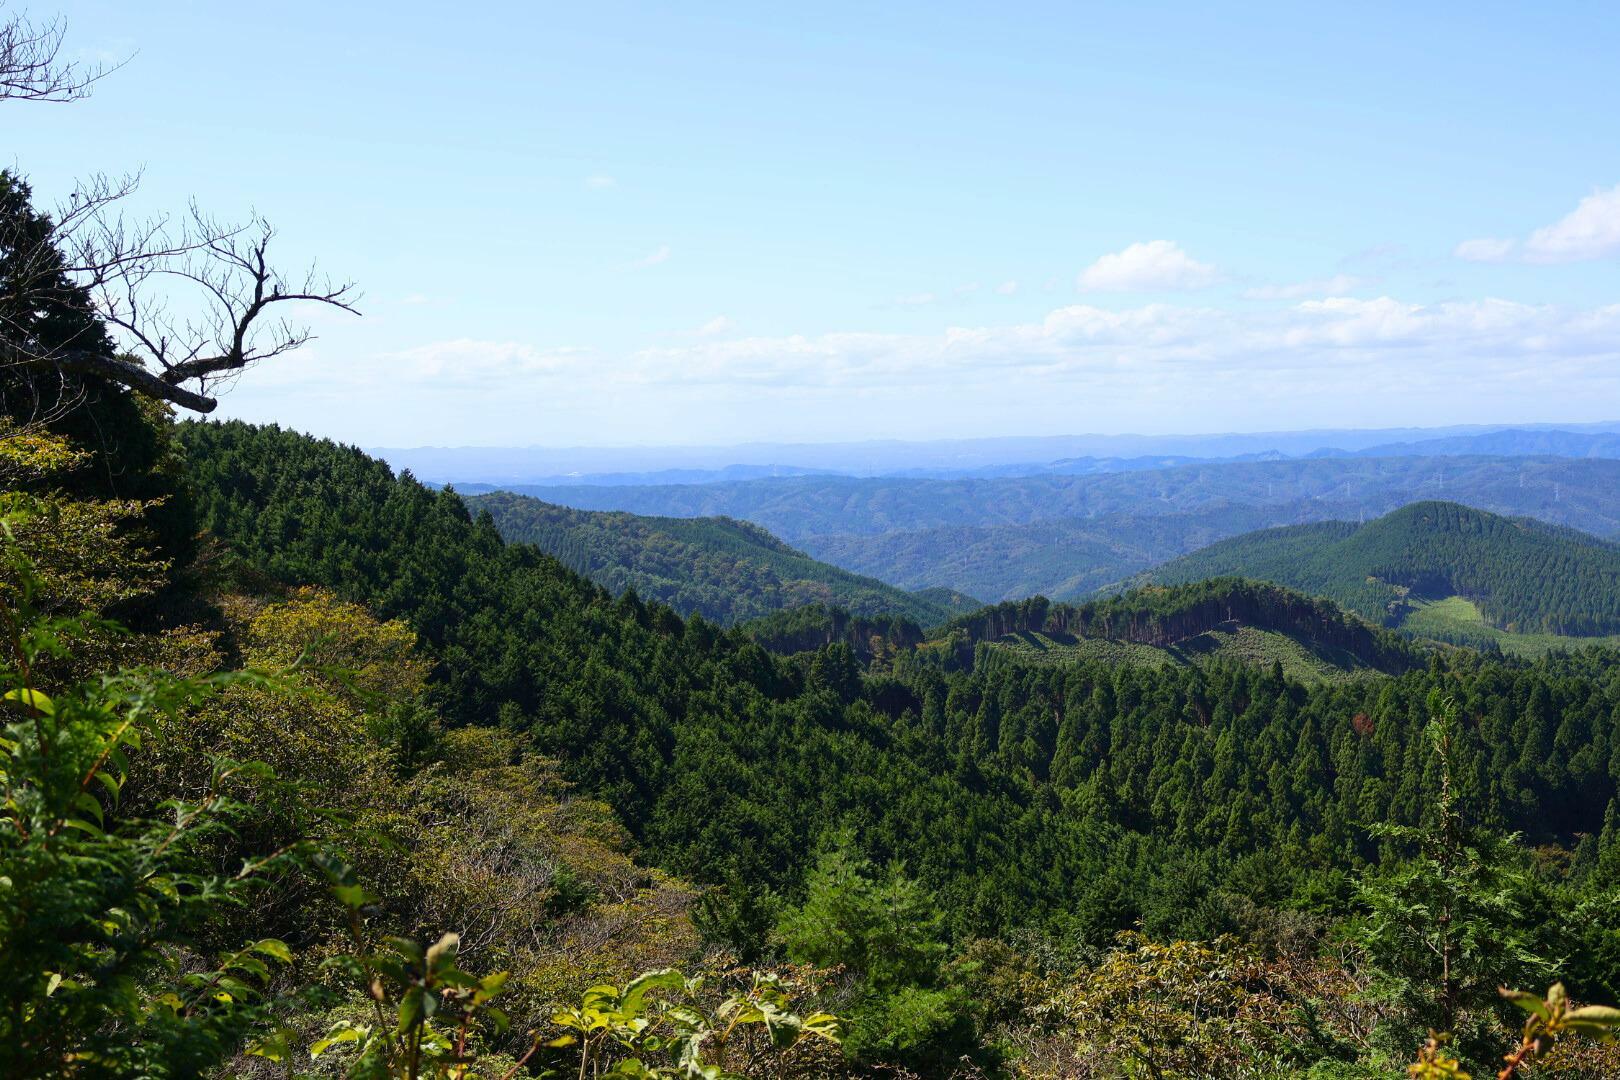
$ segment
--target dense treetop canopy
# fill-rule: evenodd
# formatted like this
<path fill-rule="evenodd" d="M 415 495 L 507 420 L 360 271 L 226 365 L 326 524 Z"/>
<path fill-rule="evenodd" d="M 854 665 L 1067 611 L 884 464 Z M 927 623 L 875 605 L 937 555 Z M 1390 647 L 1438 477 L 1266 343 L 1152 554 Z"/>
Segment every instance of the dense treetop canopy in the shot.
<path fill-rule="evenodd" d="M 1435 598 L 1460 595 L 1474 602 L 1488 620 L 1506 629 L 1583 636 L 1620 632 L 1620 547 L 1595 537 L 1530 519 L 1508 518 L 1451 502 L 1419 502 L 1364 524 L 1329 522 L 1260 531 L 1223 541 L 1149 572 L 1144 579 L 1168 584 L 1224 575 L 1239 575 L 1271 581 L 1331 599 L 1383 624 L 1398 625 L 1409 597 Z"/>

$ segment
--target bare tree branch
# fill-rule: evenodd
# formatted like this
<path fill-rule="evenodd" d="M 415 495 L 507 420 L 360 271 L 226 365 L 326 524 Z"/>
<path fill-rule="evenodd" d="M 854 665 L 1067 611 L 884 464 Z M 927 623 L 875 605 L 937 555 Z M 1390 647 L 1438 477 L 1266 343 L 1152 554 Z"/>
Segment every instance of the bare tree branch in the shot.
<path fill-rule="evenodd" d="M 90 177 L 48 218 L 31 209 L 27 186 L 0 170 L 0 194 L 9 207 L 0 222 L 0 371 L 28 369 L 27 391 L 38 414 L 41 387 L 59 386 L 58 407 L 83 391 L 80 383 L 60 377 L 66 373 L 99 377 L 197 412 L 211 412 L 218 403 L 211 389 L 254 364 L 294 350 L 311 340 L 309 329 L 281 316 L 299 304 L 317 304 L 356 313 L 353 284 L 320 278 L 313 268 L 301 279 L 290 280 L 274 265 L 269 251 L 276 231 L 256 213 L 243 225 L 221 222 L 193 204 L 184 217 L 131 218 L 122 210 L 139 185 L 139 174 Z M 22 15 L 0 15 L 0 100 L 69 101 L 81 98 L 109 69 L 78 64 L 62 59 L 65 25 L 59 20 L 37 25 Z"/>
<path fill-rule="evenodd" d="M 67 25 L 60 19 L 35 24 L 20 13 L 0 20 L 0 100 L 11 99 L 41 102 L 71 102 L 87 96 L 93 84 L 123 65 L 125 61 L 112 66 L 76 63 L 61 56 Z"/>
<path fill-rule="evenodd" d="M 356 314 L 354 286 L 320 277 L 313 268 L 302 278 L 290 281 L 274 264 L 270 253 L 276 230 L 258 215 L 241 225 L 220 222 L 194 205 L 181 222 L 165 218 L 135 220 L 122 213 L 120 204 L 136 190 L 140 178 L 97 176 L 84 183 L 39 232 L 0 227 L 0 253 L 9 269 L 0 285 L 0 367 L 23 364 L 100 376 L 196 412 L 211 412 L 218 403 L 209 388 L 256 363 L 295 350 L 311 340 L 309 329 L 278 315 L 296 304 L 319 304 Z M 38 341 L 22 323 L 50 305 L 78 311 L 110 333 L 121 355 L 112 356 L 101 340 Z"/>

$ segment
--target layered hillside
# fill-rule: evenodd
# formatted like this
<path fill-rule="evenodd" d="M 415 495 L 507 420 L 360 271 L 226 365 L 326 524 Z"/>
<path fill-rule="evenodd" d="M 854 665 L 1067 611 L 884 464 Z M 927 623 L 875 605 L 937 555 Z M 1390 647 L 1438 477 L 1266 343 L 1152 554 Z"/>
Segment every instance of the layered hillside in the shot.
<path fill-rule="evenodd" d="M 1042 595 L 1058 600 L 1078 599 L 1167 560 L 1235 534 L 1307 520 L 1305 508 L 1234 505 L 1191 513 L 1111 514 L 1009 525 L 965 525 L 867 535 L 822 536 L 810 542 L 818 557 L 860 573 L 878 574 L 906 589 L 945 580 L 992 602 Z"/>
<path fill-rule="evenodd" d="M 1185 585 L 1140 588 L 1121 596 L 1079 605 L 1051 604 L 1041 597 L 986 608 L 946 623 L 943 645 L 960 650 L 985 642 L 1046 660 L 1095 659 L 1137 664 L 1199 664 L 1218 659 L 1279 666 L 1292 677 L 1313 681 L 1369 671 L 1397 674 L 1422 664 L 1422 654 L 1400 636 L 1379 628 L 1327 601 L 1272 584 L 1222 577 Z"/>
<path fill-rule="evenodd" d="M 726 517 L 704 518 L 644 517 L 628 513 L 580 511 L 504 491 L 467 497 L 474 512 L 489 512 L 502 536 L 510 541 L 531 544 L 618 596 L 631 589 L 641 598 L 669 605 L 683 615 L 698 614 L 725 626 L 806 604 L 834 606 L 862 616 L 895 615 L 931 626 L 960 610 L 816 560 L 792 548 L 758 526 Z"/>
<path fill-rule="evenodd" d="M 814 558 L 909 589 L 943 586 L 992 602 L 1036 594 L 1075 599 L 1219 540 L 1258 529 L 1328 520 L 1359 520 L 1391 512 L 1413 501 L 1443 497 L 1504 515 L 1526 515 L 1603 536 L 1620 535 L 1620 461 L 1564 457 L 1398 456 L 1201 464 L 1112 474 L 957 480 L 812 476 L 697 485 L 530 488 L 516 489 L 568 507 L 676 517 L 725 516 L 755 523 Z"/>
<path fill-rule="evenodd" d="M 1461 597 L 1473 604 L 1488 623 L 1509 632 L 1588 636 L 1620 633 L 1620 547 L 1592 536 L 1529 519 L 1505 517 L 1450 502 L 1417 502 L 1366 524 L 1330 522 L 1258 531 L 1224 541 L 1150 571 L 1143 580 L 1161 584 L 1185 583 L 1218 576 L 1241 575 L 1277 583 L 1331 599 L 1387 626 L 1401 625 L 1419 602 Z"/>
<path fill-rule="evenodd" d="M 697 485 L 598 487 L 512 488 L 551 502 L 581 508 L 684 517 L 724 515 L 757 523 L 788 542 L 820 554 L 810 538 L 967 526 L 1013 525 L 1116 514 L 1152 516 L 1174 513 L 1203 513 L 1237 505 L 1299 512 L 1298 521 L 1383 514 L 1418 499 L 1441 495 L 1498 513 L 1527 515 L 1601 535 L 1620 533 L 1620 460 L 1550 457 L 1428 457 L 1396 456 L 1181 465 L 1168 469 L 1083 476 L 1047 476 L 983 480 L 869 479 L 818 476 Z"/>
<path fill-rule="evenodd" d="M 1138 928 L 1151 939 L 1215 940 L 1235 928 L 1259 941 L 1308 904 L 1323 912 L 1322 935 L 1362 913 L 1346 883 L 1369 879 L 1385 860 L 1367 827 L 1426 822 L 1435 803 L 1428 718 L 1445 693 L 1469 704 L 1455 750 L 1473 812 L 1542 846 L 1552 887 L 1571 889 L 1577 908 L 1522 906 L 1528 934 L 1562 934 L 1598 894 L 1561 867 L 1606 865 L 1620 842 L 1603 824 L 1620 813 L 1610 746 L 1620 745 L 1609 695 L 1617 655 L 1596 650 L 1519 665 L 1442 651 L 1413 667 L 1402 644 L 1331 606 L 1272 587 L 1233 582 L 1152 591 L 1093 605 L 1009 604 L 952 627 L 969 646 L 965 665 L 952 646 L 886 649 L 882 665 L 864 664 L 848 639 L 872 623 L 805 620 L 809 654 L 775 657 L 745 633 L 607 592 L 531 546 L 507 543 L 453 493 L 433 492 L 355 450 L 269 428 L 207 423 L 183 430 L 199 522 L 233 548 L 245 571 L 318 586 L 408 630 L 424 661 L 423 705 L 443 719 L 449 744 L 492 725 L 518 740 L 501 751 L 556 758 L 564 778 L 611 805 L 649 864 L 707 886 L 696 929 L 725 948 L 829 964 L 855 972 L 860 992 L 831 1003 L 852 1016 L 849 1050 L 861 1062 L 899 1062 L 928 1077 L 993 1039 L 995 985 L 1024 986 L 1033 968 L 1014 943 L 1050 941 L 1110 960 L 1056 978 L 1109 980 L 1120 969 L 1119 932 Z M 1335 680 L 1291 678 L 1289 657 L 1256 655 L 1262 663 L 1125 663 L 1089 653 L 1055 664 L 1000 639 L 1025 633 L 1169 651 L 1228 631 L 1240 651 L 1253 631 L 1349 653 L 1401 674 Z M 869 952 L 836 951 L 845 894 L 916 932 L 905 968 L 888 963 L 892 934 Z M 1568 978 L 1599 990 L 1619 980 L 1595 930 L 1569 947 Z M 1287 1072 L 1303 1076 L 1313 1060 L 1354 1060 L 1361 1050 L 1288 1050 Z M 324 738 L 321 718 L 293 712 L 287 730 Z M 1491 856 L 1503 865 L 1529 865 L 1529 850 L 1515 845 Z M 907 1023 L 921 1005 L 934 1017 L 918 1036 Z M 1404 1048 L 1427 1029 L 1414 1019 L 1396 1040 Z M 1078 982 L 1073 1001 L 1107 992 Z"/>

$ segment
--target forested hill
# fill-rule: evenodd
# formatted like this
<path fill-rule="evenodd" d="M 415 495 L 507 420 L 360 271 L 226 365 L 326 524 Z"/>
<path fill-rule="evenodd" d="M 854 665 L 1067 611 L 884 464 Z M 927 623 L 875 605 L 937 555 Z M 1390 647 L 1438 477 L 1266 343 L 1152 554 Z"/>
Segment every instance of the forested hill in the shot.
<path fill-rule="evenodd" d="M 1211 633 L 1246 628 L 1288 639 L 1313 654 L 1336 657 L 1337 666 L 1399 673 L 1420 665 L 1424 657 L 1411 643 L 1340 609 L 1335 603 L 1272 584 L 1233 578 L 1217 578 L 1177 586 L 1139 588 L 1123 595 L 1078 605 L 1053 604 L 1043 597 L 999 604 L 953 619 L 941 629 L 945 640 L 955 635 L 965 645 L 1035 634 L 1049 640 L 1096 639 L 1165 648 L 1176 646 Z"/>
<path fill-rule="evenodd" d="M 1489 622 L 1513 631 L 1587 636 L 1620 633 L 1620 547 L 1591 536 L 1529 519 L 1504 517 L 1451 502 L 1417 502 L 1366 524 L 1331 522 L 1264 530 L 1225 540 L 1151 571 L 1142 580 L 1168 585 L 1230 575 L 1253 577 L 1324 596 L 1386 625 L 1398 625 L 1411 600 L 1461 596 L 1473 602 Z"/>
<path fill-rule="evenodd" d="M 841 609 L 815 604 L 780 611 L 745 624 L 741 628 L 747 636 L 771 652 L 786 655 L 816 651 L 835 644 L 846 647 L 863 662 L 886 660 L 923 643 L 925 636 L 923 628 L 911 620 L 893 616 L 870 617 L 852 614 Z"/>
<path fill-rule="evenodd" d="M 1155 668 L 1099 662 L 1027 664 L 1010 650 L 965 670 L 926 650 L 905 650 L 865 670 L 842 640 L 800 657 L 776 658 L 738 630 L 606 592 L 529 545 L 509 544 L 452 493 L 431 491 L 355 450 L 271 428 L 231 423 L 183 427 L 198 520 L 256 569 L 289 582 L 318 584 L 409 626 L 432 665 L 430 697 L 450 726 L 498 725 L 559 762 L 568 777 L 611 802 L 653 865 L 724 886 L 708 930 L 731 947 L 771 948 L 774 915 L 749 905 L 756 895 L 809 904 L 806 877 L 840 870 L 829 844 L 852 846 L 879 867 L 896 860 L 938 906 L 919 922 L 934 956 L 961 955 L 976 938 L 1032 928 L 1080 956 L 1102 956 L 1121 930 L 1200 941 L 1252 927 L 1285 929 L 1301 910 L 1338 922 L 1361 914 L 1350 883 L 1400 853 L 1369 826 L 1425 822 L 1435 801 L 1428 721 L 1437 694 L 1453 695 L 1464 717 L 1451 748 L 1458 790 L 1478 819 L 1521 832 L 1551 856 L 1533 861 L 1528 848 L 1493 849 L 1489 863 L 1547 876 L 1546 891 L 1512 909 L 1528 935 L 1556 946 L 1571 992 L 1611 999 L 1620 979 L 1608 938 L 1583 928 L 1620 856 L 1620 732 L 1614 707 L 1616 654 L 1597 650 L 1511 665 L 1459 649 L 1394 677 L 1307 684 L 1243 663 Z M 911 1017 L 886 1003 L 926 1001 L 934 1019 L 905 1045 L 960 1049 L 950 1033 L 973 1028 L 960 1002 L 985 1000 L 938 961 L 905 970 L 848 1006 L 861 1017 Z M 1176 633 L 1199 611 L 1161 611 L 1099 604 L 1082 618 L 1110 629 Z"/>
<path fill-rule="evenodd" d="M 532 544 L 617 595 L 633 589 L 639 596 L 728 625 L 808 603 L 834 606 L 862 616 L 897 615 L 928 627 L 961 610 L 824 563 L 793 549 L 758 526 L 729 518 L 691 518 L 645 517 L 627 513 L 579 511 L 504 491 L 466 497 L 474 512 L 487 511 L 506 540 Z"/>
<path fill-rule="evenodd" d="M 1407 456 L 1185 465 L 1157 470 L 1083 476 L 1044 476 L 980 480 L 874 479 L 816 476 L 714 484 L 625 487 L 516 488 L 554 503 L 578 508 L 681 517 L 722 515 L 752 522 L 819 560 L 908 589 L 944 586 L 992 603 L 1035 595 L 1074 600 L 1219 540 L 1259 529 L 1327 520 L 1374 518 L 1419 499 L 1447 498 L 1502 514 L 1527 515 L 1602 536 L 1620 535 L 1620 460 L 1543 457 L 1419 457 Z"/>

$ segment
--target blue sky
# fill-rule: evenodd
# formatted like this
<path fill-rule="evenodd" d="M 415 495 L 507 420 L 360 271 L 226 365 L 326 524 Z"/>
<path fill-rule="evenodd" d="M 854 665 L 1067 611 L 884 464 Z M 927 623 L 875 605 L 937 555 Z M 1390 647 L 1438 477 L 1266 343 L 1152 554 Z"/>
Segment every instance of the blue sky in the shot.
<path fill-rule="evenodd" d="M 1252 5 L 1224 13 L 1205 5 L 639 5 L 286 3 L 258 6 L 145 1 L 65 3 L 72 49 L 85 57 L 133 57 L 84 104 L 6 107 L 6 155 L 50 203 L 87 172 L 145 167 L 144 205 L 181 208 L 190 197 L 227 216 L 256 208 L 278 224 L 288 264 L 313 258 L 364 288 L 363 319 L 318 315 L 314 345 L 243 377 L 220 411 L 372 445 L 619 445 L 1615 419 L 1620 416 L 1620 116 L 1615 109 L 1620 20 L 1605 5 Z"/>

